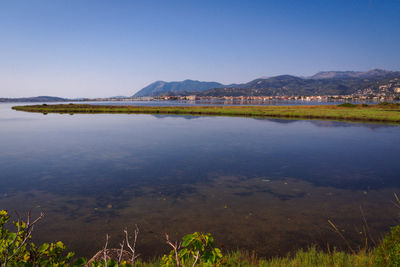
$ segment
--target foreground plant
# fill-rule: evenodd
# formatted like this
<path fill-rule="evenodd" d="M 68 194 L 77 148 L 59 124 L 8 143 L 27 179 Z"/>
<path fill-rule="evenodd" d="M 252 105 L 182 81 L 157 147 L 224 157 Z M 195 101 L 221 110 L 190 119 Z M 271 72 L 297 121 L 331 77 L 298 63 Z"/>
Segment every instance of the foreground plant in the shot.
<path fill-rule="evenodd" d="M 168 267 L 175 266 L 179 267 L 200 266 L 257 266 L 269 267 L 284 266 L 300 267 L 307 266 L 341 266 L 345 267 L 400 266 L 400 226 L 392 227 L 391 233 L 387 235 L 383 241 L 379 243 L 376 249 L 366 247 L 358 251 L 350 249 L 352 253 L 341 252 L 334 250 L 327 253 L 312 247 L 306 251 L 300 250 L 290 256 L 267 259 L 257 258 L 254 252 L 251 256 L 248 252 L 227 252 L 224 257 L 220 250 L 214 246 L 214 240 L 211 234 L 206 234 L 197 232 L 184 236 L 181 242 L 172 243 L 166 233 L 166 241 L 172 248 L 170 253 L 149 262 L 137 260 L 136 243 L 139 232 L 138 226 L 134 231 L 132 240 L 129 239 L 128 231 L 124 230 L 125 235 L 119 249 L 113 248 L 108 249 L 108 234 L 106 238 L 105 246 L 89 261 L 83 257 L 73 261 L 74 252 L 67 252 L 65 245 L 61 242 L 51 243 L 44 243 L 36 246 L 31 240 L 31 234 L 36 224 L 43 218 L 43 214 L 33 220 L 28 212 L 26 222 L 18 215 L 18 220 L 14 223 L 16 231 L 9 231 L 10 227 L 6 227 L 10 219 L 8 212 L 0 209 L 0 267 L 13 266 L 80 266 L 103 267 L 127 267 L 131 266 L 146 267 L 164 266 Z M 400 208 L 400 199 L 396 196 L 397 204 Z M 333 227 L 339 231 L 337 227 L 332 223 Z"/>
<path fill-rule="evenodd" d="M 203 266 L 217 266 L 221 264 L 222 254 L 219 248 L 214 248 L 214 239 L 210 233 L 207 234 L 197 232 L 184 236 L 182 242 L 178 243 L 177 242 L 173 243 L 169 240 L 169 236 L 165 234 L 167 243 L 173 248 L 170 253 L 163 256 L 162 261 L 162 266 L 173 266 L 184 267 L 191 262 L 192 267 L 197 264 L 201 264 Z"/>
<path fill-rule="evenodd" d="M 391 267 L 400 266 L 400 224 L 391 228 L 391 232 L 384 239 L 375 250 L 376 260 L 376 266 L 386 266 Z M 397 206 L 396 207 L 400 208 L 400 200 L 396 193 L 394 193 L 394 196 L 397 202 L 393 203 Z"/>
<path fill-rule="evenodd" d="M 26 222 L 17 214 L 18 220 L 13 223 L 17 229 L 14 233 L 6 229 L 5 226 L 9 221 L 10 217 L 7 211 L 3 210 L 0 210 L 0 267 L 13 266 L 69 266 L 75 253 L 71 252 L 66 252 L 66 247 L 62 242 L 50 243 L 44 243 L 37 247 L 31 240 L 31 234 L 36 224 L 44 217 L 43 213 L 32 222 L 30 214 L 28 211 Z M 77 262 L 75 266 L 79 266 L 81 262 Z"/>
<path fill-rule="evenodd" d="M 376 266 L 380 266 L 395 267 L 400 266 L 400 226 L 396 226 L 391 228 L 391 233 L 386 236 L 385 238 L 375 251 L 376 255 L 376 263 L 375 261 Z"/>

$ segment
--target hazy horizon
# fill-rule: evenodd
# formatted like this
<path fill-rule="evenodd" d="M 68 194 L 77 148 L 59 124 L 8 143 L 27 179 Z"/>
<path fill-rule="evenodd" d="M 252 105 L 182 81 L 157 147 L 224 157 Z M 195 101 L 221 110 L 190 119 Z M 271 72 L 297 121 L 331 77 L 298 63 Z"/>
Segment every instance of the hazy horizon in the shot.
<path fill-rule="evenodd" d="M 398 47 L 400 37 L 397 33 L 400 26 L 400 1 L 306 1 L 302 2 L 292 1 L 207 1 L 197 2 L 175 1 L 25 1 L 5 1 L 0 3 L 0 97 L 23 97 L 44 95 L 70 98 L 91 97 L 130 96 L 156 80 L 179 81 L 187 79 L 219 82 L 225 84 L 246 82 L 260 77 L 282 75 L 309 76 L 321 71 L 367 71 L 371 69 L 400 70 L 400 55 Z"/>

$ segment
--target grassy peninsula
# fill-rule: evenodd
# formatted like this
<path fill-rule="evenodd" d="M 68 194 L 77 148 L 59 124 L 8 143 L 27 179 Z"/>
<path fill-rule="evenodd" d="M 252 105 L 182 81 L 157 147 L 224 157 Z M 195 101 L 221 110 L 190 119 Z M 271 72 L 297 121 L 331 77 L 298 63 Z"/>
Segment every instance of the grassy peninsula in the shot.
<path fill-rule="evenodd" d="M 378 122 L 400 123 L 400 104 L 394 104 L 384 103 L 373 105 L 364 105 L 366 104 L 355 105 L 346 103 L 341 105 L 319 105 L 275 106 L 122 106 L 100 105 L 78 104 L 33 105 L 19 106 L 14 106 L 13 109 L 20 111 L 45 113 L 67 113 L 71 114 L 78 113 L 105 113 L 148 114 L 168 114 L 191 115 L 239 116 L 247 117 L 273 117 L 277 118 L 310 119 L 343 120 L 355 121 Z"/>

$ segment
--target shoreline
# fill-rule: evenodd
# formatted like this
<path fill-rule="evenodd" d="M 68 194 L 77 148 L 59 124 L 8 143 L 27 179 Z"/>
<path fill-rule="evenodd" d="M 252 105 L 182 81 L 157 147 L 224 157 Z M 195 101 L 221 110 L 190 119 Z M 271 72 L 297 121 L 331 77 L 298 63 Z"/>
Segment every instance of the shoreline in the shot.
<path fill-rule="evenodd" d="M 345 121 L 366 122 L 400 123 L 400 104 L 385 104 L 367 105 L 360 104 L 356 105 L 351 104 L 333 105 L 292 106 L 116 106 L 81 104 L 65 104 L 12 106 L 13 110 L 46 114 L 50 113 L 69 114 L 81 113 L 94 114 L 102 114 L 106 113 L 115 114 L 167 114 L 203 116 L 222 116 L 255 117 L 297 119 L 339 120 Z"/>

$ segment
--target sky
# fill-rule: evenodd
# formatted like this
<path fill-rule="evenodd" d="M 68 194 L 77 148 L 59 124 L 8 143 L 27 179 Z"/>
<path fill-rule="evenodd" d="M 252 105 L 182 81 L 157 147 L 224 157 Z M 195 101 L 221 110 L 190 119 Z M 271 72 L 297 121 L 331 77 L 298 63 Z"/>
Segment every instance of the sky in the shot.
<path fill-rule="evenodd" d="M 335 70 L 357 70 L 364 71 L 375 68 L 400 71 L 400 0 L 344 0 L 294 1 L 284 0 L 276 1 L 196 0 L 162 0 L 158 1 L 146 0 L 0 0 L 0 97 L 20 97 L 46 95 L 72 98 L 91 97 L 130 96 L 145 86 L 157 80 L 174 81 L 189 79 L 220 82 L 225 84 L 247 82 L 256 78 L 285 74 L 308 76 L 320 71 Z"/>

